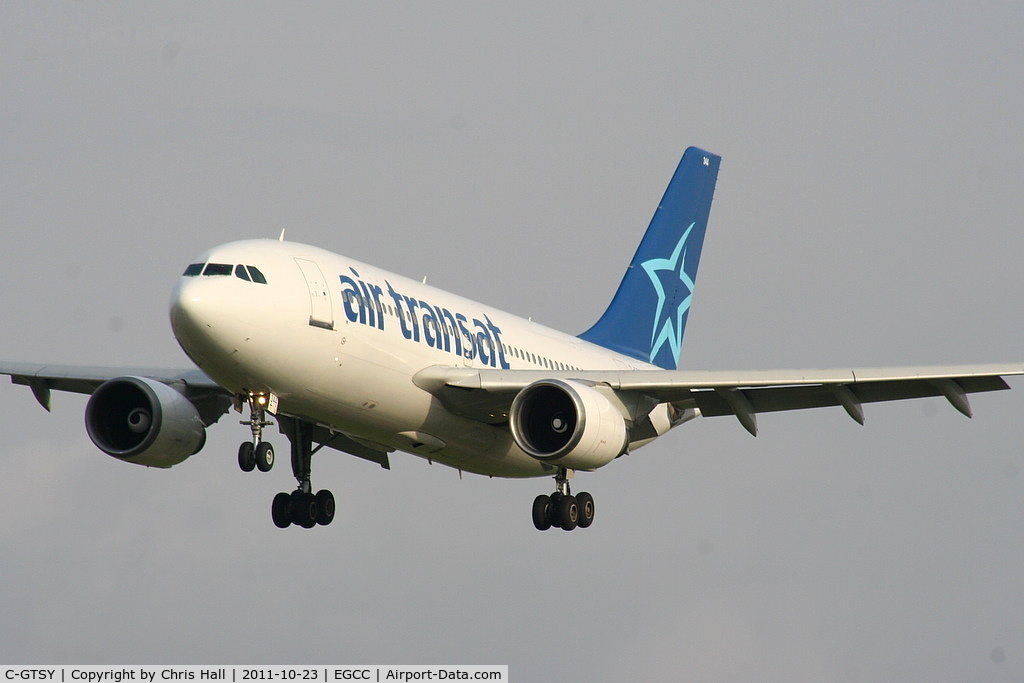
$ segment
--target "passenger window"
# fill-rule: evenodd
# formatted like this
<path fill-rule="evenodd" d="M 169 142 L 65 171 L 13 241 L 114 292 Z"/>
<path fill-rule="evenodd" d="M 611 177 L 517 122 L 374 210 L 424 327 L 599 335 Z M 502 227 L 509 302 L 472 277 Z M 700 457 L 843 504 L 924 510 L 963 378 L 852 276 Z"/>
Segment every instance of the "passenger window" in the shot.
<path fill-rule="evenodd" d="M 262 272 L 255 267 L 250 265 L 251 266 L 247 266 L 248 270 L 253 282 L 260 284 L 267 284 L 267 281 Z"/>
<path fill-rule="evenodd" d="M 183 274 L 183 276 L 188 277 L 194 277 L 199 275 L 203 272 L 204 264 L 202 263 L 196 263 L 194 264 L 190 264 L 186 269 Z"/>
<path fill-rule="evenodd" d="M 236 265 L 235 268 L 235 276 L 246 281 L 250 281 L 250 278 L 247 272 L 245 267 L 242 265 Z"/>
<path fill-rule="evenodd" d="M 234 267 L 230 264 L 224 264 L 208 263 L 203 272 L 203 276 L 230 276 Z"/>

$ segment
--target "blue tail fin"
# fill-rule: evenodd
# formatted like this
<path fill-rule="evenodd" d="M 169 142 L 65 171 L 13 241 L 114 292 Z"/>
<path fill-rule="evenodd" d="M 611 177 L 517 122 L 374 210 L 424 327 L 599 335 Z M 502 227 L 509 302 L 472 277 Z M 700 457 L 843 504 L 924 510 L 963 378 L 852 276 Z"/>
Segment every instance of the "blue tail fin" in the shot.
<path fill-rule="evenodd" d="M 596 324 L 578 337 L 590 342 L 666 369 L 677 369 L 680 351 L 721 158 L 693 147 L 687 149 L 610 305 Z"/>

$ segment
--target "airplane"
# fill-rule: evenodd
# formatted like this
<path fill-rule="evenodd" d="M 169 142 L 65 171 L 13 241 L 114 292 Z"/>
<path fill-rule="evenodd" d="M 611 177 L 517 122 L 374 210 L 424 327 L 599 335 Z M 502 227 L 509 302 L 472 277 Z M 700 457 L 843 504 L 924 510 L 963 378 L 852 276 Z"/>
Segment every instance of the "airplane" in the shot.
<path fill-rule="evenodd" d="M 203 449 L 207 429 L 229 411 L 247 412 L 251 437 L 238 448 L 238 464 L 243 471 L 270 471 L 276 452 L 263 433 L 274 421 L 288 441 L 296 490 L 275 495 L 270 514 L 277 528 L 325 526 L 333 521 L 337 506 L 331 491 L 312 487 L 312 456 L 326 446 L 390 469 L 390 455 L 397 450 L 466 472 L 495 477 L 554 477 L 555 491 L 535 497 L 531 514 L 537 530 L 587 528 L 595 518 L 595 502 L 588 492 L 571 493 L 570 481 L 578 471 L 592 472 L 697 417 L 733 416 L 756 437 L 758 413 L 836 406 L 863 425 L 863 403 L 943 396 L 958 412 L 972 416 L 967 394 L 1009 389 L 1003 377 L 1024 374 L 1024 364 L 769 371 L 697 371 L 677 369 L 721 158 L 694 146 L 686 150 L 608 308 L 594 325 L 575 337 L 431 286 L 313 246 L 273 239 L 237 241 L 210 249 L 190 262 L 172 289 L 170 320 L 175 338 L 196 367 L 183 369 L 103 368 L 0 361 L 0 373 L 30 388 L 37 401 L 49 411 L 52 390 L 90 394 L 84 416 L 89 437 L 101 451 L 125 462 L 162 469 L 177 465 Z"/>

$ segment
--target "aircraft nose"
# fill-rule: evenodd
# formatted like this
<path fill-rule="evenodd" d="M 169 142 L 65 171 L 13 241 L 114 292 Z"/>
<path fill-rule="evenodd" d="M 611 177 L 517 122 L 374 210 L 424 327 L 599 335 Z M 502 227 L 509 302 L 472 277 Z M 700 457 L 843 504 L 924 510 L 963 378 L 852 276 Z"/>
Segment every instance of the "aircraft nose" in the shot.
<path fill-rule="evenodd" d="M 207 282 L 192 278 L 182 278 L 173 290 L 170 305 L 170 320 L 173 332 L 179 343 L 187 353 L 195 359 L 205 345 L 210 339 L 215 327 L 215 318 L 213 314 L 213 303 Z"/>

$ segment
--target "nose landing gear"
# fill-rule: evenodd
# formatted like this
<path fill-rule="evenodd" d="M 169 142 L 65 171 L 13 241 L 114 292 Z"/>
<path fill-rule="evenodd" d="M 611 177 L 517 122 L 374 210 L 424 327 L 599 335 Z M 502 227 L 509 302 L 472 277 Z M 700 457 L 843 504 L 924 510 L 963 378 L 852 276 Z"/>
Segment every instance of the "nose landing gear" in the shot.
<path fill-rule="evenodd" d="M 243 442 L 239 447 L 238 456 L 239 468 L 247 472 L 257 469 L 262 472 L 268 472 L 273 467 L 275 456 L 273 447 L 270 443 L 262 441 L 262 432 L 264 427 L 274 425 L 266 419 L 267 409 L 272 402 L 276 402 L 276 398 L 272 394 L 262 393 L 251 393 L 238 396 L 236 403 L 240 410 L 240 405 L 243 400 L 247 402 L 250 410 L 250 419 L 239 423 L 250 426 L 253 437 L 252 441 Z"/>

